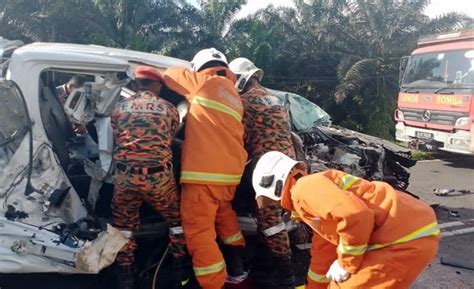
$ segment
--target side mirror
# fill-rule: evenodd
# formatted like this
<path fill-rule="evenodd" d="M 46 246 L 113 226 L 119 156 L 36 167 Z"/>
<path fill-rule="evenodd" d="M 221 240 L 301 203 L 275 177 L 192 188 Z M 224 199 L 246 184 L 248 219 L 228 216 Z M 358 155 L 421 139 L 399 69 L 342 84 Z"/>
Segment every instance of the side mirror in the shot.
<path fill-rule="evenodd" d="M 403 78 L 408 62 L 410 58 L 410 56 L 405 56 L 400 59 L 399 74 L 399 86 L 401 86 Z"/>

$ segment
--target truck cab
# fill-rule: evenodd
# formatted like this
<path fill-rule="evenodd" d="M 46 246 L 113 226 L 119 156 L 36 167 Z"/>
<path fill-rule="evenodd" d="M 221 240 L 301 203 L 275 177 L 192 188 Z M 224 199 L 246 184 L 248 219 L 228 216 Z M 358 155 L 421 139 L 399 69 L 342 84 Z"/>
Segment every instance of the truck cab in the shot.
<path fill-rule="evenodd" d="M 400 67 L 400 92 L 398 98 L 398 107 L 395 112 L 396 128 L 396 140 L 416 146 L 422 144 L 429 148 L 435 148 L 454 153 L 474 155 L 473 135 L 474 109 L 474 30 L 455 33 L 423 37 L 419 40 L 417 49 L 412 52 L 411 56 L 403 58 Z"/>

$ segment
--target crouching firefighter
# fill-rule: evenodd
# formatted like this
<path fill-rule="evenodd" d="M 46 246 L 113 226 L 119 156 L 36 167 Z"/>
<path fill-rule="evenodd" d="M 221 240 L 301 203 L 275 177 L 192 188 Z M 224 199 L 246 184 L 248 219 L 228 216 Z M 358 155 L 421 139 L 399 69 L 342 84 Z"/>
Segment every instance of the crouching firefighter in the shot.
<path fill-rule="evenodd" d="M 277 151 L 266 154 L 259 160 L 254 171 L 252 180 L 257 198 L 265 197 L 280 201 L 283 208 L 294 211 L 307 224 L 314 230 L 311 253 L 312 258 L 307 278 L 307 289 L 386 288 L 401 289 L 408 288 L 436 254 L 439 242 L 439 230 L 433 210 L 427 205 L 405 193 L 397 191 L 385 182 L 370 182 L 336 170 L 330 170 L 306 176 L 302 164 Z"/>
<path fill-rule="evenodd" d="M 251 175 L 258 160 L 265 153 L 271 151 L 279 151 L 292 158 L 296 158 L 291 132 L 289 116 L 283 104 L 265 88 L 260 85 L 263 75 L 263 71 L 255 66 L 251 61 L 245 58 L 237 58 L 230 63 L 229 68 L 237 75 L 236 89 L 240 93 L 244 108 L 244 114 L 243 121 L 245 129 L 244 138 L 244 145 L 251 161 L 247 166 L 243 182 L 251 184 Z M 272 254 L 272 262 L 274 270 L 268 275 L 254 278 L 260 287 L 276 289 L 293 289 L 295 285 L 295 278 L 292 265 L 289 239 L 285 224 L 282 219 L 282 210 L 279 202 L 269 198 L 263 197 L 258 199 L 256 216 L 258 228 Z M 251 186 L 242 188 L 250 191 L 244 192 L 254 196 L 255 194 Z"/>
<path fill-rule="evenodd" d="M 174 258 L 174 262 L 183 286 L 187 279 L 182 269 L 182 264 L 186 255 L 185 241 L 181 221 L 177 188 L 173 173 L 171 144 L 179 124 L 178 110 L 170 103 L 159 97 L 163 78 L 160 72 L 156 68 L 145 66 L 140 66 L 135 69 L 135 79 L 139 91 L 132 97 L 122 100 L 112 115 L 112 124 L 115 136 L 116 147 L 114 158 L 116 164 L 114 180 L 115 189 L 112 203 L 113 209 L 113 221 L 116 228 L 133 232 L 139 229 L 139 211 L 143 202 L 148 203 L 156 212 L 160 213 L 169 226 L 170 251 Z M 131 289 L 134 285 L 132 271 L 132 265 L 134 261 L 134 251 L 137 246 L 133 238 L 124 246 L 117 256 L 119 289 Z"/>
<path fill-rule="evenodd" d="M 234 87 L 235 76 L 228 68 L 226 56 L 215 48 L 200 50 L 192 60 L 192 71 L 184 68 L 169 68 L 165 73 L 165 83 L 169 88 L 186 97 L 189 102 L 189 111 L 186 117 L 180 181 L 182 185 L 181 211 L 185 236 L 189 252 L 192 258 L 194 272 L 202 289 L 220 289 L 224 284 L 228 273 L 230 281 L 240 282 L 245 276 L 242 259 L 245 242 L 231 204 L 237 186 L 240 182 L 247 157 L 243 144 L 243 127 L 242 123 L 243 107 L 239 96 Z M 224 250 L 229 258 L 225 261 L 216 241 L 217 234 L 222 241 Z"/>

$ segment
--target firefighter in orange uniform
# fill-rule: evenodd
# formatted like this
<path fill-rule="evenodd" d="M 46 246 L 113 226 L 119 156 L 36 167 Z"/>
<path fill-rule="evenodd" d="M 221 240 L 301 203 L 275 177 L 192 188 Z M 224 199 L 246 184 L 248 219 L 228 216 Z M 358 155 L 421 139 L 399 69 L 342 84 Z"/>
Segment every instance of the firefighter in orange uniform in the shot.
<path fill-rule="evenodd" d="M 170 103 L 159 96 L 162 86 L 162 75 L 156 68 L 145 66 L 140 66 L 135 69 L 135 78 L 140 90 L 132 97 L 122 100 L 112 114 L 112 124 L 114 132 L 116 145 L 114 156 L 116 163 L 116 171 L 114 177 L 115 190 L 112 203 L 114 224 L 117 228 L 134 232 L 138 230 L 140 222 L 139 210 L 143 202 L 147 202 L 156 212 L 161 214 L 169 226 L 170 251 L 174 258 L 176 275 L 178 274 L 182 285 L 186 284 L 187 278 L 182 270 L 182 264 L 186 255 L 185 242 L 179 208 L 179 198 L 171 164 L 172 158 L 171 143 L 176 133 L 179 123 L 178 110 Z M 116 259 L 118 266 L 118 281 L 120 289 L 134 289 L 132 267 L 134 260 L 134 251 L 137 245 L 132 238 L 119 253 Z"/>
<path fill-rule="evenodd" d="M 434 212 L 429 206 L 405 193 L 397 191 L 385 182 L 370 182 L 336 170 L 330 170 L 306 176 L 302 164 L 279 152 L 273 151 L 262 156 L 255 168 L 252 182 L 258 198 L 263 197 L 281 201 L 282 207 L 293 211 L 314 230 L 311 264 L 307 279 L 307 289 L 347 289 L 363 288 L 404 289 L 408 288 L 436 254 L 439 242 L 439 230 Z"/>
<path fill-rule="evenodd" d="M 237 75 L 236 89 L 240 92 L 244 108 L 244 116 L 243 121 L 245 129 L 244 138 L 244 145 L 251 161 L 247 166 L 243 181 L 245 185 L 249 183 L 249 188 L 241 193 L 252 195 L 248 198 L 253 200 L 254 193 L 251 186 L 251 174 L 259 158 L 265 153 L 271 151 L 279 151 L 293 158 L 297 157 L 293 145 L 289 115 L 282 102 L 268 90 L 263 87 L 260 83 L 263 77 L 263 71 L 257 67 L 248 59 L 241 57 L 233 60 L 228 67 Z M 256 214 L 257 228 L 264 238 L 265 243 L 271 251 L 274 264 L 271 271 L 266 271 L 263 278 L 256 277 L 255 283 L 261 287 L 276 289 L 295 289 L 295 277 L 293 272 L 289 236 L 282 218 L 282 209 L 279 202 L 269 199 L 257 203 Z"/>
<path fill-rule="evenodd" d="M 193 71 L 182 68 L 169 68 L 165 73 L 165 83 L 169 88 L 186 97 L 190 105 L 185 124 L 185 135 L 182 153 L 182 164 L 180 180 L 182 191 L 181 212 L 185 237 L 189 252 L 192 257 L 194 271 L 198 281 L 203 289 L 221 289 L 226 280 L 226 273 L 236 281 L 245 276 L 241 257 L 245 243 L 230 202 L 234 197 L 236 187 L 240 182 L 247 157 L 243 144 L 243 136 L 244 130 L 242 122 L 243 108 L 239 95 L 234 87 L 235 75 L 228 69 L 225 55 L 213 48 L 202 50 L 196 54 L 192 61 Z M 228 254 L 227 266 L 216 242 L 216 233 L 221 239 Z"/>

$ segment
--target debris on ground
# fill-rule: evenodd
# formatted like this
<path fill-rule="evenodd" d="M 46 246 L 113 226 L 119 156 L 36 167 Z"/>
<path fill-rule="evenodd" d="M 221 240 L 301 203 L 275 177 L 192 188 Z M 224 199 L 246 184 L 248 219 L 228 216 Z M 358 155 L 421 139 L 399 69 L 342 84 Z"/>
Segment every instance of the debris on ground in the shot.
<path fill-rule="evenodd" d="M 447 209 L 446 209 L 449 215 L 449 216 L 458 218 L 459 217 L 461 216 L 459 214 L 458 211 Z"/>
<path fill-rule="evenodd" d="M 469 190 L 450 189 L 442 189 L 436 188 L 434 189 L 433 190 L 435 195 L 440 196 L 455 196 L 459 195 L 472 194 L 473 192 Z"/>
<path fill-rule="evenodd" d="M 472 270 L 474 270 L 474 262 L 472 261 L 462 259 L 458 258 L 450 257 L 441 257 L 441 261 L 440 259 L 441 264 L 454 267 L 467 269 Z"/>
<path fill-rule="evenodd" d="M 434 204 L 430 205 L 435 211 L 438 216 L 442 211 L 443 213 L 446 212 L 449 217 L 459 218 L 460 216 L 459 212 L 455 210 L 453 210 L 439 204 Z"/>

